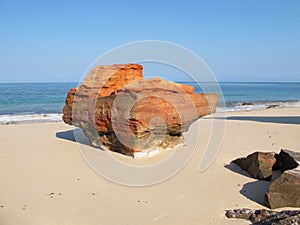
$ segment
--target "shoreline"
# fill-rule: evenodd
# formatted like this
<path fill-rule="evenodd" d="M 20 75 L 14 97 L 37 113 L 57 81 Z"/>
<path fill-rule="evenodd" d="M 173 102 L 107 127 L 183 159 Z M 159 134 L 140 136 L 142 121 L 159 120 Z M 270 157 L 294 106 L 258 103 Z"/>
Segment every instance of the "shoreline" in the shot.
<path fill-rule="evenodd" d="M 1 125 L 22 124 L 26 124 L 47 123 L 58 123 L 63 122 L 62 117 L 63 113 L 43 113 L 39 114 L 10 114 L 0 115 L 0 127 Z M 289 107 L 285 107 L 277 106 L 276 107 L 264 108 L 258 108 L 234 110 L 229 109 L 226 111 L 218 111 L 214 114 L 212 115 L 221 114 L 229 115 L 231 114 L 240 113 L 255 112 L 253 113 L 260 112 L 265 112 L 275 110 L 295 110 L 300 109 L 300 106 Z M 9 118 L 10 116 L 12 120 L 7 119 Z M 13 119 L 13 118 L 18 118 L 14 120 Z M 29 118 L 33 118 L 34 119 L 29 119 Z"/>

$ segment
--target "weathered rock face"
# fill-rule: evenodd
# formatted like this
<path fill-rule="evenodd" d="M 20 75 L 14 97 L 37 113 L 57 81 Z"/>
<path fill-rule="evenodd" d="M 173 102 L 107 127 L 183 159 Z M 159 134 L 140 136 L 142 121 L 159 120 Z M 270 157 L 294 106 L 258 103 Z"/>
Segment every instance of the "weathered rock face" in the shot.
<path fill-rule="evenodd" d="M 66 103 L 63 112 L 63 119 L 65 123 L 72 125 L 72 106 L 73 102 L 79 102 L 83 101 L 94 100 L 100 97 L 111 96 L 114 92 L 123 88 L 130 83 L 143 78 L 142 72 L 143 66 L 136 64 L 128 64 L 124 65 L 117 64 L 110 66 L 98 66 L 92 69 L 78 88 L 74 88 L 70 89 L 66 98 Z"/>
<path fill-rule="evenodd" d="M 63 120 L 68 124 L 72 124 L 82 128 L 92 144 L 97 147 L 101 147 L 105 146 L 111 150 L 115 151 L 128 155 L 133 155 L 134 152 L 142 151 L 148 148 L 158 147 L 163 148 L 172 147 L 181 142 L 181 133 L 187 131 L 190 125 L 196 120 L 202 116 L 215 112 L 218 99 L 218 94 L 195 94 L 192 86 L 178 84 L 158 78 L 144 80 L 142 74 L 142 66 L 135 64 L 126 64 L 124 65 L 102 66 L 94 68 L 78 88 L 70 90 L 66 99 L 66 103 L 64 110 Z"/>
<path fill-rule="evenodd" d="M 276 157 L 276 163 L 274 166 L 275 169 L 280 169 L 284 172 L 280 177 L 273 181 L 269 187 L 269 189 L 265 196 L 265 203 L 269 208 L 292 207 L 300 207 L 300 169 L 299 165 L 300 157 L 300 153 L 295 152 L 288 150 L 282 150 Z"/>
<path fill-rule="evenodd" d="M 269 208 L 292 207 L 300 207 L 300 170 L 299 170 L 293 169 L 295 170 L 289 170 L 284 172 L 279 178 L 272 182 L 270 186 L 268 191 L 265 196 L 265 203 Z"/>
<path fill-rule="evenodd" d="M 266 152 L 268 153 L 260 152 L 256 152 L 249 155 L 245 158 L 240 158 L 233 161 L 233 163 L 235 163 L 239 166 L 244 170 L 245 170 L 256 179 L 269 180 L 271 180 L 272 176 L 272 168 L 276 161 L 274 153 Z"/>
<path fill-rule="evenodd" d="M 247 209 L 236 209 L 232 210 L 226 210 L 226 217 L 231 218 L 248 220 L 252 222 L 252 224 L 259 225 L 264 225 L 279 224 L 283 225 L 300 224 L 300 211 L 298 210 L 285 210 L 280 212 L 267 210 L 263 209 L 259 210 Z"/>

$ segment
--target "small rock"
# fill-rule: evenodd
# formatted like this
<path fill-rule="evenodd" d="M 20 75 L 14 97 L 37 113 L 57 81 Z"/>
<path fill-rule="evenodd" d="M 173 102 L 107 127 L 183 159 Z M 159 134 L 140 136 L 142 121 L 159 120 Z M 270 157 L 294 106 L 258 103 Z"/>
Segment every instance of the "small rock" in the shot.
<path fill-rule="evenodd" d="M 258 152 L 256 152 L 249 155 L 245 158 L 240 158 L 233 161 L 232 162 L 238 165 L 241 169 L 245 170 L 256 179 L 267 180 L 271 180 L 272 174 L 272 168 L 276 161 L 273 153 L 267 152 L 269 153 Z"/>
<path fill-rule="evenodd" d="M 281 105 L 270 105 L 265 108 L 267 109 L 276 108 L 280 106 Z"/>
<path fill-rule="evenodd" d="M 255 105 L 253 103 L 249 102 L 244 102 L 243 104 L 242 102 L 242 106 L 250 106 Z"/>
<path fill-rule="evenodd" d="M 7 122 L 4 124 L 8 125 L 13 124 L 18 124 L 14 121 L 9 121 L 11 122 Z"/>
<path fill-rule="evenodd" d="M 298 210 L 285 210 L 280 212 L 267 210 L 263 209 L 259 210 L 245 209 L 235 209 L 233 210 L 226 210 L 225 214 L 227 218 L 232 218 L 250 220 L 253 224 L 258 225 L 276 225 L 274 224 L 283 225 L 296 225 L 300 224 L 300 211 Z"/>
<path fill-rule="evenodd" d="M 238 209 L 230 210 L 226 210 L 226 213 L 225 214 L 227 218 L 231 218 L 244 219 L 249 220 L 250 218 L 253 214 L 255 210 L 247 209 L 243 208 L 245 209 Z"/>
<path fill-rule="evenodd" d="M 300 161 L 300 153 L 294 152 L 290 150 L 286 150 L 282 149 L 279 154 L 275 154 L 276 162 L 273 167 L 274 170 L 280 169 L 283 172 L 287 170 L 293 169 L 298 167 L 299 165 L 300 164 L 296 161 Z"/>

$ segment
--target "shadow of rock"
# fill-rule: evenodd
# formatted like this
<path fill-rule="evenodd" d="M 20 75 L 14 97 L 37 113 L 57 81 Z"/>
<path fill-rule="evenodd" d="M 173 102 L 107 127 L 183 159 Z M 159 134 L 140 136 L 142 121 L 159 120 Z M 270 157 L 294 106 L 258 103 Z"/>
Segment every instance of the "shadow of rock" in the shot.
<path fill-rule="evenodd" d="M 257 181 L 250 182 L 242 186 L 244 187 L 239 192 L 248 199 L 253 201 L 263 206 L 266 204 L 264 202 L 265 194 L 268 190 L 271 183 L 271 181 L 261 180 L 255 180 Z M 234 172 L 247 177 L 250 178 L 254 179 L 253 178 L 247 171 L 243 170 L 236 164 L 232 162 L 224 167 Z M 281 175 L 281 171 L 279 170 L 275 170 L 273 171 L 272 172 L 272 181 L 276 179 Z"/>
<path fill-rule="evenodd" d="M 67 131 L 57 132 L 56 135 L 56 137 L 67 140 L 74 142 L 76 142 L 75 135 L 74 137 L 74 132 L 73 130 L 69 130 Z"/>
<path fill-rule="evenodd" d="M 243 175 L 250 178 L 253 178 L 247 171 L 243 170 L 236 164 L 231 162 L 231 163 L 224 166 L 226 168 L 232 171 L 241 175 Z"/>
<path fill-rule="evenodd" d="M 221 119 L 237 121 L 249 121 L 260 122 L 273 123 L 286 124 L 290 124 L 299 125 L 300 123 L 300 117 L 298 116 L 276 116 L 278 117 L 270 116 L 232 116 L 230 117 L 216 117 L 216 119 Z"/>
<path fill-rule="evenodd" d="M 56 133 L 56 137 L 62 139 L 74 142 L 76 142 L 89 146 L 93 147 L 90 143 L 88 138 L 86 137 L 81 129 L 77 128 L 75 129 L 59 132 Z"/>
<path fill-rule="evenodd" d="M 258 180 L 259 181 L 250 182 L 242 186 L 244 187 L 240 190 L 240 192 L 241 194 L 247 198 L 263 206 L 264 206 L 264 200 L 265 194 L 268 190 L 271 183 L 270 181 Z"/>

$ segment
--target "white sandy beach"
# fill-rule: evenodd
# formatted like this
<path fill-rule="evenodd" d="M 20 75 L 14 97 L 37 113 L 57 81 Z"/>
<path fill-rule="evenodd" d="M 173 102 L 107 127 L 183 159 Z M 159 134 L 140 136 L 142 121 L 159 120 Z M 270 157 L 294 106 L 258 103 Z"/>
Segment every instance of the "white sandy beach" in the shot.
<path fill-rule="evenodd" d="M 0 225 L 77 225 L 120 225 L 179 224 L 250 224 L 246 221 L 227 219 L 224 214 L 226 209 L 241 208 L 263 208 L 263 191 L 269 186 L 267 181 L 259 181 L 236 172 L 226 166 L 234 159 L 241 156 L 245 156 L 257 150 L 278 152 L 283 148 L 300 152 L 300 108 L 291 108 L 287 109 L 273 109 L 258 111 L 227 113 L 226 131 L 219 155 L 210 167 L 203 174 L 198 171 L 199 164 L 205 143 L 199 143 L 199 148 L 185 167 L 177 174 L 165 182 L 147 187 L 131 187 L 119 185 L 107 180 L 100 176 L 89 167 L 82 157 L 75 142 L 63 138 L 57 137 L 57 133 L 71 130 L 74 128 L 61 122 L 55 123 L 0 125 Z M 208 133 L 206 124 L 210 121 L 209 117 L 200 118 L 202 135 Z"/>

